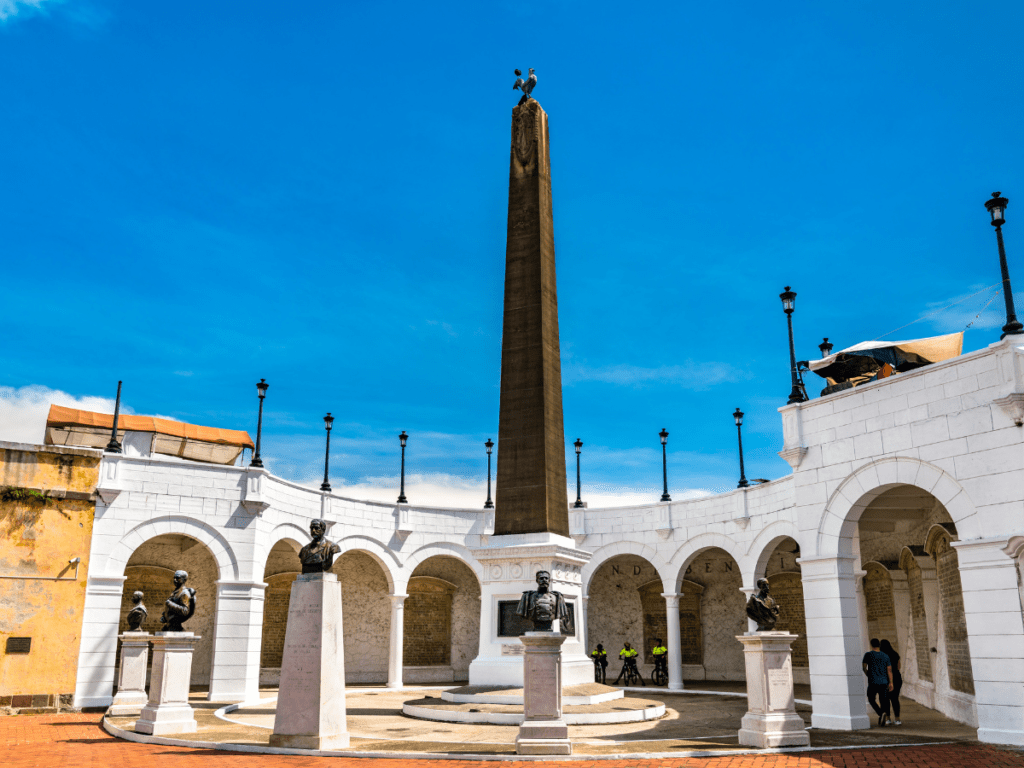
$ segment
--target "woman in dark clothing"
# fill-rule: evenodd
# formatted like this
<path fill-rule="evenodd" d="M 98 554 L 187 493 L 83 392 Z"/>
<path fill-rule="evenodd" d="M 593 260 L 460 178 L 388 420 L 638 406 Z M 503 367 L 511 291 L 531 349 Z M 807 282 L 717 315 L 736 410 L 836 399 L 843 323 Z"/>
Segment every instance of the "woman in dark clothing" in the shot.
<path fill-rule="evenodd" d="M 901 725 L 900 716 L 900 708 L 899 695 L 903 682 L 900 667 L 900 656 L 886 638 L 880 641 L 880 650 L 890 657 L 893 679 L 893 687 L 889 694 L 889 698 L 894 718 L 894 724 L 898 726 Z"/>

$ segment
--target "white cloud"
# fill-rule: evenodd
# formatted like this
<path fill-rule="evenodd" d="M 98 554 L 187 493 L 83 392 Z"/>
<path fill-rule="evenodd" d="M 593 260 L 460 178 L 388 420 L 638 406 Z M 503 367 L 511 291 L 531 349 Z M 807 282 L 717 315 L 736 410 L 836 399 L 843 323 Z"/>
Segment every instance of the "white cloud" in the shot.
<path fill-rule="evenodd" d="M 51 404 L 104 413 L 113 413 L 115 399 L 91 396 L 76 397 L 65 392 L 38 385 L 30 385 L 18 388 L 0 386 L 0 440 L 15 442 L 42 444 L 44 437 L 46 418 Z M 122 402 L 121 412 L 126 413 L 134 412 Z"/>
<path fill-rule="evenodd" d="M 0 22 L 5 21 L 14 16 L 18 15 L 20 8 L 30 8 L 34 10 L 38 10 L 46 0 L 0 0 Z"/>
<path fill-rule="evenodd" d="M 566 363 L 563 370 L 563 380 L 567 385 L 583 381 L 595 381 L 612 384 L 639 387 L 653 383 L 673 384 L 694 391 L 702 391 L 722 383 L 739 381 L 749 378 L 750 374 L 726 363 L 714 362 L 700 362 L 688 360 L 682 365 L 647 367 L 625 364 L 592 367 L 572 362 Z"/>
<path fill-rule="evenodd" d="M 411 506 L 441 507 L 451 509 L 482 509 L 487 496 L 486 482 L 442 473 L 406 475 L 405 492 Z M 588 489 L 583 498 L 590 509 L 628 506 L 657 503 L 662 492 L 661 487 L 634 488 L 605 485 Z M 355 483 L 331 482 L 333 494 L 357 500 L 396 503 L 399 491 L 399 476 L 389 477 L 366 477 Z M 673 501 L 679 501 L 713 495 L 713 491 L 702 489 L 672 490 Z M 307 487 L 319 489 L 321 479 L 302 482 Z M 575 489 L 567 497 L 567 505 L 575 501 Z"/>

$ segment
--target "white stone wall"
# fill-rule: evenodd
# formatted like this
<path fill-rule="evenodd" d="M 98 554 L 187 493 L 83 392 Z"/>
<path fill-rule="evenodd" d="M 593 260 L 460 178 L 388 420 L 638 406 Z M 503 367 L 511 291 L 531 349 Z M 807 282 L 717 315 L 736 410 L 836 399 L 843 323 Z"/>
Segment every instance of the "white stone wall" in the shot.
<path fill-rule="evenodd" d="M 770 483 L 701 499 L 624 508 L 571 510 L 569 528 L 578 545 L 594 555 L 582 572 L 585 595 L 602 564 L 619 555 L 639 556 L 652 565 L 669 594 L 678 593 L 687 568 L 713 547 L 725 551 L 736 563 L 738 583 L 749 589 L 779 542 L 790 536 L 800 545 L 815 724 L 820 727 L 855 728 L 868 726 L 859 659 L 863 651 L 863 594 L 857 590 L 865 560 L 884 555 L 893 542 L 857 537 L 857 519 L 873 498 L 894 485 L 913 485 L 933 495 L 956 525 L 980 737 L 1000 743 L 1024 743 L 1024 706 L 1018 696 L 1024 681 L 1024 626 L 1018 561 L 1024 526 L 1024 432 L 1015 422 L 1024 421 L 1024 350 L 1006 341 L 968 355 L 805 403 L 780 408 L 784 440 L 780 454 L 794 467 L 793 474 Z M 245 696 L 256 691 L 262 618 L 262 580 L 272 546 L 283 538 L 306 542 L 309 519 L 322 516 L 333 524 L 328 535 L 347 551 L 360 551 L 380 564 L 390 594 L 401 595 L 416 566 L 435 554 L 459 558 L 481 579 L 481 569 L 469 550 L 486 544 L 494 521 L 484 511 L 403 507 L 331 497 L 247 468 L 210 466 L 162 458 L 106 457 L 103 462 L 91 557 L 76 700 L 81 706 L 108 703 L 113 676 L 114 638 L 125 562 L 144 541 L 163 533 L 180 533 L 204 543 L 218 564 L 219 582 L 202 590 L 218 594 L 211 699 Z M 723 608 L 723 616 L 704 616 L 714 629 L 704 639 L 726 647 L 733 608 Z"/>

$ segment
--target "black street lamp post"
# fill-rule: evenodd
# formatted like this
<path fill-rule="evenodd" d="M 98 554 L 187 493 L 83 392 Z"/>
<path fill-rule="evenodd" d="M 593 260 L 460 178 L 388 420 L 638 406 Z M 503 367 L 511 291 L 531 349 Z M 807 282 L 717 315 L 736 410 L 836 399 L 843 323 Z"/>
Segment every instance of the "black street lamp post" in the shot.
<path fill-rule="evenodd" d="M 400 494 L 396 503 L 403 504 L 407 504 L 408 502 L 404 492 L 404 474 L 405 462 L 404 457 L 408 436 L 404 430 L 403 430 L 399 436 L 401 447 L 401 477 Z"/>
<path fill-rule="evenodd" d="M 791 366 L 792 389 L 787 404 L 806 402 L 807 398 L 800 381 L 795 355 L 792 321 L 792 315 L 794 308 L 796 293 L 790 290 L 790 286 L 786 286 L 784 291 L 780 295 L 787 318 L 789 339 L 789 346 Z"/>
<path fill-rule="evenodd" d="M 487 499 L 484 506 L 485 509 L 492 509 L 494 506 L 491 496 L 491 461 L 492 451 L 494 444 L 490 438 L 485 442 L 485 446 L 488 459 L 487 492 Z"/>
<path fill-rule="evenodd" d="M 744 414 L 738 407 L 733 414 L 737 428 L 739 453 L 740 472 L 741 476 L 738 484 L 738 488 L 745 488 L 749 486 L 749 483 L 745 477 L 744 463 L 742 441 L 741 427 Z"/>
<path fill-rule="evenodd" d="M 667 451 L 666 444 L 669 433 L 663 428 L 659 434 L 663 450 L 663 494 L 660 500 L 664 502 L 672 500 L 668 492 L 667 477 Z"/>
<path fill-rule="evenodd" d="M 260 453 L 263 404 L 266 392 L 269 387 L 265 380 L 261 378 L 260 382 L 256 385 L 258 390 L 259 402 L 259 410 L 256 442 L 254 451 L 250 466 L 262 468 L 263 464 Z"/>
<path fill-rule="evenodd" d="M 999 253 L 1006 313 L 1006 323 L 1002 329 L 1001 339 L 1009 335 L 1024 333 L 1024 326 L 1016 318 L 1012 291 L 1001 228 L 1005 221 L 1005 209 L 1008 203 L 1008 199 L 1001 196 L 1001 192 L 994 192 L 991 199 L 985 202 L 985 207 L 989 210 L 991 217 L 991 223 L 995 228 Z"/>
<path fill-rule="evenodd" d="M 574 508 L 582 508 L 584 505 L 581 499 L 580 461 L 581 449 L 583 445 L 582 441 L 578 438 L 573 444 L 575 448 L 577 468 L 577 498 L 574 504 Z"/>
<path fill-rule="evenodd" d="M 329 462 L 330 440 L 330 435 L 334 419 L 329 411 L 324 418 L 326 434 L 325 467 L 324 480 L 320 487 L 320 491 L 331 492 L 331 487 L 329 480 Z"/>
<path fill-rule="evenodd" d="M 122 453 L 122 447 L 117 438 L 120 401 L 122 383 L 119 379 L 117 390 L 111 437 L 105 449 L 106 452 L 118 454 Z"/>

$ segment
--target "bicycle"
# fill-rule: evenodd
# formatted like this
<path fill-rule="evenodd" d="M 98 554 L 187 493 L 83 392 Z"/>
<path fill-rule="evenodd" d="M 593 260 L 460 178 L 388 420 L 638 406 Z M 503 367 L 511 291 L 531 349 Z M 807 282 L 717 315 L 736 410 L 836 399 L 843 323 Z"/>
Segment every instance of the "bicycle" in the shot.
<path fill-rule="evenodd" d="M 637 684 L 644 685 L 643 680 L 637 669 L 635 660 L 631 659 L 626 659 L 623 663 L 623 667 L 617 680 L 622 679 L 625 687 L 635 687 Z"/>
<path fill-rule="evenodd" d="M 651 676 L 652 683 L 657 686 L 664 686 L 667 682 L 668 678 L 666 666 L 666 659 L 665 655 L 660 655 L 655 657 L 655 664 Z"/>
<path fill-rule="evenodd" d="M 598 658 L 593 658 L 592 660 L 594 664 L 594 678 L 596 683 L 606 683 L 605 664 L 602 664 L 602 659 Z"/>

